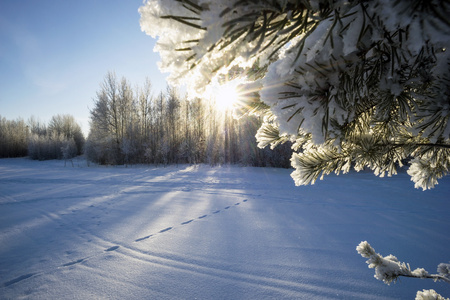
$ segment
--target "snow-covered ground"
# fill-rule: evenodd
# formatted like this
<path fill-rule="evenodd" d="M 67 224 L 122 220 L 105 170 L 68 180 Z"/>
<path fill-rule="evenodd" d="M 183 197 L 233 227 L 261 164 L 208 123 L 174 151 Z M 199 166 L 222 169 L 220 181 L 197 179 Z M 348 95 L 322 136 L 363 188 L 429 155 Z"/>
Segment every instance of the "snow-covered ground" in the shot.
<path fill-rule="evenodd" d="M 417 290 L 433 288 L 443 296 L 450 297 L 450 284 L 405 278 L 390 287 L 372 277 L 374 273 L 354 248 L 365 239 L 382 255 L 392 254 L 411 264 L 411 268 L 422 267 L 435 274 L 438 263 L 450 261 L 450 177 L 442 179 L 436 189 L 425 192 L 416 190 L 406 174 L 380 179 L 369 173 L 329 176 L 313 186 L 295 187 L 289 175 L 291 170 L 262 168 L 192 166 L 148 167 L 89 167 L 82 161 L 75 162 L 75 168 L 60 161 L 41 162 L 22 159 L 0 159 L 0 299 L 414 299 Z"/>

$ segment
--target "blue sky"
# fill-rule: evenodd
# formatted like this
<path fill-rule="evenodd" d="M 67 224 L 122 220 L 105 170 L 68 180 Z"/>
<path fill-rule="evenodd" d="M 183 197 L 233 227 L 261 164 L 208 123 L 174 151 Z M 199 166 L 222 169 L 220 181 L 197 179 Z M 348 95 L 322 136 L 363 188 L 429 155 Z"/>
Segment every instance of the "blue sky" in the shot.
<path fill-rule="evenodd" d="M 155 94 L 166 87 L 165 79 L 166 75 L 159 72 L 156 64 L 160 56 L 153 52 L 155 41 L 140 30 L 138 9 L 142 4 L 142 0 L 78 0 L 74 1 L 64 0 L 0 0 L 0 115 L 10 120 L 20 118 L 27 120 L 31 115 L 47 123 L 55 114 L 72 114 L 87 134 L 88 128 L 89 108 L 93 107 L 93 100 L 107 72 L 114 71 L 118 78 L 125 77 L 134 85 L 142 85 L 146 77 L 150 78 Z"/>

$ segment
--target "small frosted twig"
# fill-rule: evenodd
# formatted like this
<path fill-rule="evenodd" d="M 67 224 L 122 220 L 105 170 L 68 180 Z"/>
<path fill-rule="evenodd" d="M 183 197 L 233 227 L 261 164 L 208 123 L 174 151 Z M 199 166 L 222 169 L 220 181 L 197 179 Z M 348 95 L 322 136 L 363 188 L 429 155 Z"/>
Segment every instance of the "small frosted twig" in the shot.
<path fill-rule="evenodd" d="M 440 264 L 438 269 L 441 274 L 429 274 L 424 268 L 419 268 L 411 271 L 410 265 L 399 261 L 395 256 L 391 255 L 384 257 L 377 253 L 374 250 L 367 241 L 363 241 L 356 248 L 357 252 L 363 257 L 368 258 L 366 262 L 369 266 L 369 268 L 375 268 L 375 278 L 382 281 L 388 285 L 394 281 L 396 281 L 400 276 L 416 278 L 428 278 L 436 281 L 441 280 L 450 283 L 450 277 L 444 271 L 450 269 L 449 264 Z"/>

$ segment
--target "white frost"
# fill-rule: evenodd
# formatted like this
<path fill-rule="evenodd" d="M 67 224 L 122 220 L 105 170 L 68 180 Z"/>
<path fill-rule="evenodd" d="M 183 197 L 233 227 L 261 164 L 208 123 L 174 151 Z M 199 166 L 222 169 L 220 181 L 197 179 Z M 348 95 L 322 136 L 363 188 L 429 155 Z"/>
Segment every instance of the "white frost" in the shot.
<path fill-rule="evenodd" d="M 449 298 L 445 298 L 437 293 L 436 291 L 432 289 L 430 290 L 426 290 L 424 289 L 423 291 L 419 291 L 417 292 L 415 300 L 449 300 Z"/>

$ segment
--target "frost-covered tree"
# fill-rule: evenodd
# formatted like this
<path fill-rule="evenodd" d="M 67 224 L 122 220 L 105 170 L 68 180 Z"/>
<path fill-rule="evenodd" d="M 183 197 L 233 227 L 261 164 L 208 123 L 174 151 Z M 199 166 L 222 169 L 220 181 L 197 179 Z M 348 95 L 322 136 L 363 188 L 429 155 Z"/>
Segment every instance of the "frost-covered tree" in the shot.
<path fill-rule="evenodd" d="M 28 120 L 29 135 L 28 138 L 28 156 L 33 159 L 43 160 L 56 159 L 70 159 L 81 153 L 83 149 L 85 140 L 80 126 L 71 115 L 54 115 L 48 125 L 38 120 L 33 117 Z"/>
<path fill-rule="evenodd" d="M 71 157 L 78 155 L 82 153 L 84 147 L 85 139 L 80 126 L 72 115 L 59 115 L 59 114 L 52 117 L 50 121 L 48 126 L 48 130 L 50 134 L 62 135 L 66 138 L 68 143 L 72 143 L 71 140 L 75 143 L 76 149 L 76 153 Z"/>
<path fill-rule="evenodd" d="M 16 120 L 8 120 L 5 118 L 0 116 L 0 157 L 18 157 L 27 155 L 27 141 L 29 130 L 24 120 L 20 118 Z"/>
<path fill-rule="evenodd" d="M 71 163 L 73 168 L 73 166 L 74 166 L 72 158 L 73 158 L 77 155 L 78 151 L 76 143 L 74 138 L 67 139 L 69 140 L 64 141 L 62 147 L 61 146 L 62 157 L 65 161 L 65 167 L 68 159 Z"/>
<path fill-rule="evenodd" d="M 450 74 L 449 70 L 450 62 L 450 24 L 447 17 L 450 7 L 449 1 L 400 0 L 396 1 L 385 0 L 363 1 L 334 0 L 148 0 L 141 8 L 141 29 L 158 40 L 155 50 L 161 54 L 160 70 L 170 73 L 168 80 L 172 84 L 186 84 L 191 96 L 201 96 L 206 87 L 236 68 L 243 69 L 248 81 L 246 87 L 248 93 L 258 92 L 263 103 L 259 110 L 265 113 L 265 121 L 257 132 L 259 147 L 274 146 L 287 141 L 293 142 L 292 165 L 296 170 L 291 174 L 297 185 L 311 184 L 324 175 L 370 168 L 378 176 L 393 175 L 407 161 L 410 165 L 408 171 L 417 188 L 427 189 L 435 186 L 439 178 L 448 174 L 450 163 Z M 253 96 L 249 105 L 256 106 Z"/>
<path fill-rule="evenodd" d="M 130 116 L 131 108 L 134 98 L 128 81 L 123 77 L 119 83 L 114 72 L 108 72 L 94 101 L 94 107 L 90 110 L 91 118 L 91 127 L 88 139 L 88 158 L 96 158 L 103 163 L 109 163 L 116 164 L 123 163 L 123 156 L 121 150 L 123 140 L 126 138 L 127 126 L 130 122 Z"/>

